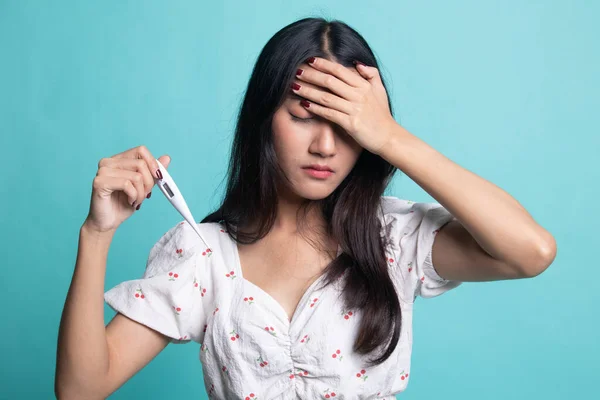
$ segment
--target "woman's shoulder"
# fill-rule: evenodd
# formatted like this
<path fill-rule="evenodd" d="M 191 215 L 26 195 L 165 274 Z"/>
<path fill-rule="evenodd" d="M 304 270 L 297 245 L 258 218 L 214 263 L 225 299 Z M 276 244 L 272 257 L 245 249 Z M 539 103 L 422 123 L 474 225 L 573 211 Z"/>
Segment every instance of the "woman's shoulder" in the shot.
<path fill-rule="evenodd" d="M 182 253 L 186 252 L 188 254 L 200 252 L 209 252 L 213 251 L 221 246 L 222 242 L 220 235 L 225 232 L 221 224 L 217 222 L 200 223 L 196 223 L 196 230 L 187 220 L 182 220 L 168 229 L 158 240 L 153 247 L 153 251 L 157 251 L 167 248 Z"/>

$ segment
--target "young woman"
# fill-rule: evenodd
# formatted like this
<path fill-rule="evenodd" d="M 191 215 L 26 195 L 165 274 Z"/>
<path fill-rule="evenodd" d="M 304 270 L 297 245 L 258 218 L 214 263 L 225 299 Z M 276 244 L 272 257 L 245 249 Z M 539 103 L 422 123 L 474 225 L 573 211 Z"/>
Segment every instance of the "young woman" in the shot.
<path fill-rule="evenodd" d="M 552 263 L 557 249 L 553 238 L 517 201 L 501 189 L 449 160 L 396 122 L 375 57 L 363 37 L 344 23 L 310 18 L 294 22 L 274 35 L 262 50 L 251 76 L 239 117 L 229 167 L 228 185 L 222 205 L 198 224 L 207 246 L 184 220 L 171 228 L 151 249 L 143 277 L 121 283 L 103 294 L 106 302 L 118 313 L 104 329 L 102 296 L 107 252 L 116 228 L 149 198 L 155 177 L 159 177 L 154 157 L 143 145 L 101 160 L 94 182 L 89 216 L 81 228 L 77 264 L 61 322 L 55 391 L 60 398 L 107 397 L 157 355 L 169 343 L 199 342 L 206 389 L 210 398 L 237 399 L 392 398 L 406 388 L 410 375 L 413 301 L 419 296 L 429 299 L 467 282 L 536 277 Z M 422 204 L 382 195 L 397 168 L 406 174 L 439 202 Z M 161 163 L 169 165 L 170 157 L 162 156 Z"/>

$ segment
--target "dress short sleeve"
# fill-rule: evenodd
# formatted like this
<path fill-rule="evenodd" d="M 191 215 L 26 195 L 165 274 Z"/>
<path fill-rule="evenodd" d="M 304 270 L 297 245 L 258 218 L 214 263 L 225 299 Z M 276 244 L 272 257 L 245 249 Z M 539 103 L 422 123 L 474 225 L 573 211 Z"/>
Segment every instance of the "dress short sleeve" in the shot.
<path fill-rule="evenodd" d="M 420 203 L 389 196 L 382 196 L 382 229 L 389 243 L 387 247 L 391 272 L 391 276 L 401 283 L 401 295 L 405 301 L 412 302 L 419 296 L 426 298 L 436 297 L 460 285 L 462 281 L 446 280 L 439 276 L 432 262 L 432 248 L 436 235 L 443 226 L 455 218 L 448 210 L 438 203 Z"/>
<path fill-rule="evenodd" d="M 140 279 L 125 281 L 104 293 L 104 300 L 112 309 L 167 336 L 171 343 L 186 343 L 192 340 L 199 342 L 203 331 L 205 317 L 202 305 L 196 307 L 200 295 L 197 276 L 198 268 L 198 252 L 202 253 L 203 246 L 197 235 L 187 222 L 180 222 L 165 233 L 151 248 L 143 275 Z"/>

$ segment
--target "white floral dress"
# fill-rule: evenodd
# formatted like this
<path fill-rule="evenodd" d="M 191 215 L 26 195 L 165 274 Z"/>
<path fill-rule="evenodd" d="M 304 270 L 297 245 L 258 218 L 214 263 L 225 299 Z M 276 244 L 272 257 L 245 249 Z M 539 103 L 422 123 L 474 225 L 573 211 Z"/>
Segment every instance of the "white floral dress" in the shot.
<path fill-rule="evenodd" d="M 151 249 L 143 277 L 118 284 L 104 294 L 105 301 L 114 310 L 167 336 L 172 343 L 187 343 L 191 340 L 201 344 L 199 358 L 202 364 L 206 390 L 210 399 L 395 399 L 394 395 L 404 391 L 409 380 L 412 343 L 412 319 L 413 303 L 417 296 L 428 298 L 436 296 L 458 286 L 462 282 L 445 280 L 436 273 L 431 260 L 431 251 L 435 235 L 453 216 L 438 203 L 418 203 L 383 195 L 381 205 L 382 233 L 392 238 L 387 250 L 389 271 L 398 293 L 402 312 L 401 336 L 395 351 L 383 364 L 368 368 L 363 367 L 366 357 L 351 352 L 362 312 L 343 308 L 339 281 L 321 290 L 317 290 L 323 276 L 314 281 L 302 297 L 290 321 L 283 307 L 261 288 L 244 279 L 241 271 L 237 246 L 219 223 L 198 223 L 207 246 L 185 220 L 167 231 Z"/>

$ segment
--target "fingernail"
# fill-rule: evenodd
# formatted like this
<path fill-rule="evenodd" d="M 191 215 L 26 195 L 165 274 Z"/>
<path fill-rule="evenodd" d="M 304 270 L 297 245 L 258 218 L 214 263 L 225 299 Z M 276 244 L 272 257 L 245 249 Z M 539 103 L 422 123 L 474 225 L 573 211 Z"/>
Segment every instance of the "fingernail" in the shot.
<path fill-rule="evenodd" d="M 296 74 L 296 76 L 298 76 L 302 75 L 303 71 L 302 69 L 297 69 Z"/>
<path fill-rule="evenodd" d="M 153 192 L 149 192 L 147 196 L 145 197 L 149 199 L 151 197 L 151 193 Z"/>
<path fill-rule="evenodd" d="M 156 174 L 158 178 L 159 179 L 163 179 L 162 173 L 161 173 L 160 169 L 158 169 L 156 170 Z"/>
<path fill-rule="evenodd" d="M 316 58 L 315 57 L 311 57 L 307 59 L 307 63 L 311 64 L 315 62 Z"/>
<path fill-rule="evenodd" d="M 136 210 L 139 210 L 141 206 L 141 204 L 139 204 L 136 208 Z"/>
<path fill-rule="evenodd" d="M 132 202 L 132 207 L 135 207 L 136 201 L 135 199 L 133 203 Z"/>
<path fill-rule="evenodd" d="M 310 103 L 308 101 L 304 100 L 303 100 L 299 103 L 301 103 L 301 105 L 307 108 L 311 107 L 310 106 Z"/>

